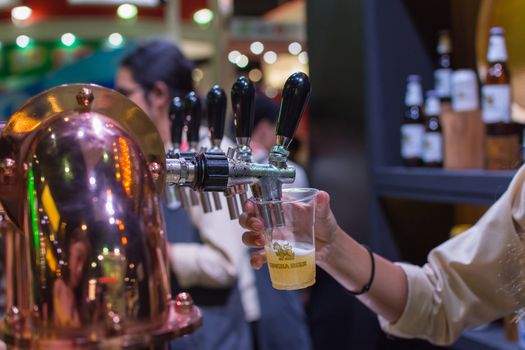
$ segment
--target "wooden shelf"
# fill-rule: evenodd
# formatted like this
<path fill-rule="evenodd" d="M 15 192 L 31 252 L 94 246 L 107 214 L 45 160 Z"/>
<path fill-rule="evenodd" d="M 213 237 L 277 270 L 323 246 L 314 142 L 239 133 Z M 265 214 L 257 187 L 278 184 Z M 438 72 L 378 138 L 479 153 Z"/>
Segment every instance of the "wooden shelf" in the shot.
<path fill-rule="evenodd" d="M 446 203 L 459 203 L 489 205 L 499 198 L 507 188 L 516 171 L 454 170 L 423 168 L 411 168 L 396 166 L 392 167 L 377 167 L 373 173 L 373 181 L 376 195 L 382 197 L 388 197 Z"/>

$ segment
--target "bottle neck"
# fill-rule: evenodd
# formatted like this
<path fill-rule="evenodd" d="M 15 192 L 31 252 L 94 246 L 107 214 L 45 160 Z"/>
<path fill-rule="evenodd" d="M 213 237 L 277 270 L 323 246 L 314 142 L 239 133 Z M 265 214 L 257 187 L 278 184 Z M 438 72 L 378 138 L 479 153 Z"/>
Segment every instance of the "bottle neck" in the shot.
<path fill-rule="evenodd" d="M 500 35 L 492 35 L 489 40 L 489 45 L 487 53 L 487 59 L 489 63 L 500 62 L 506 62 L 508 57 L 507 58 L 507 53 L 505 41 L 504 37 Z"/>
<path fill-rule="evenodd" d="M 407 88 L 405 98 L 405 105 L 408 106 L 422 106 L 423 102 L 423 97 L 422 88 L 419 82 L 410 82 L 407 84 Z"/>
<path fill-rule="evenodd" d="M 428 117 L 435 116 L 439 116 L 440 112 L 440 100 L 436 97 L 428 97 L 425 102 L 425 110 L 424 108 L 425 113 Z"/>

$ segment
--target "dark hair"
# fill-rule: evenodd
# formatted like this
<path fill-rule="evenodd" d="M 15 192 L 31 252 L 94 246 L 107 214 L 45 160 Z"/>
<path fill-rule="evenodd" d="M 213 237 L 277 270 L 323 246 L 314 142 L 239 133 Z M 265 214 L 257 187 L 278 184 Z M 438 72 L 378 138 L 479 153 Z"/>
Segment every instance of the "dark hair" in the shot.
<path fill-rule="evenodd" d="M 140 44 L 124 57 L 120 65 L 129 69 L 135 81 L 147 92 L 151 90 L 157 81 L 163 81 L 169 89 L 171 97 L 178 96 L 183 96 L 193 90 L 192 70 L 194 69 L 194 63 L 187 59 L 175 44 L 165 40 L 156 39 Z"/>
<path fill-rule="evenodd" d="M 265 120 L 272 124 L 276 124 L 278 117 L 279 110 L 279 106 L 276 101 L 262 94 L 258 93 L 256 96 L 255 101 L 254 124 L 254 129 L 261 121 Z"/>

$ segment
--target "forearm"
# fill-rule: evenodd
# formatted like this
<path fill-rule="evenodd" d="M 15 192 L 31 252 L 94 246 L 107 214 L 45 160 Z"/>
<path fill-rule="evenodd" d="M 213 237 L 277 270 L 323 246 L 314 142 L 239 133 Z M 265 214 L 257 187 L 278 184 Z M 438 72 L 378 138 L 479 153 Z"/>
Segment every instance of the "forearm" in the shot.
<path fill-rule="evenodd" d="M 233 286 L 237 278 L 237 271 L 235 265 L 220 252 L 204 244 L 192 243 L 177 243 L 175 244 L 169 244 L 169 248 L 171 267 L 177 278 L 180 285 L 185 288 L 196 286 L 214 288 L 221 288 Z"/>
<path fill-rule="evenodd" d="M 326 254 L 322 254 L 322 258 L 318 260 L 318 265 L 331 275 L 344 287 L 349 290 L 358 291 L 369 281 L 371 272 L 371 259 L 367 250 L 338 227 L 335 240 L 327 249 Z M 375 263 L 375 277 L 370 290 L 358 298 L 373 311 L 389 321 L 396 321 L 401 316 L 407 302 L 408 284 L 404 271 L 398 266 L 378 255 L 374 255 Z"/>

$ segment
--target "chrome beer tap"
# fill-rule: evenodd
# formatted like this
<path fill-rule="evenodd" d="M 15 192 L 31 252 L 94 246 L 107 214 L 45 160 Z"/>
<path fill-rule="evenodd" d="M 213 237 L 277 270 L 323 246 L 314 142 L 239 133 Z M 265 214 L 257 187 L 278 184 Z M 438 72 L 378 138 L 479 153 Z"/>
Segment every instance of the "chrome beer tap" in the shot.
<path fill-rule="evenodd" d="M 182 134 L 185 122 L 185 118 L 184 101 L 179 97 L 174 97 L 170 106 L 170 112 L 169 114 L 171 122 L 171 127 L 172 149 L 167 154 L 168 158 L 180 158 L 181 148 Z M 184 208 L 189 208 L 190 206 L 188 195 L 186 189 L 182 187 L 178 184 L 174 184 L 175 192 L 176 197 Z M 168 186 L 168 196 L 171 188 Z"/>
<path fill-rule="evenodd" d="M 217 85 L 214 85 L 209 91 L 206 98 L 208 117 L 209 137 L 211 145 L 211 149 L 207 152 L 213 152 L 221 154 L 224 154 L 220 147 L 224 133 L 225 126 L 226 104 L 227 103 L 225 91 Z M 217 210 L 221 210 L 222 206 L 219 192 L 212 192 L 215 208 Z M 230 214 L 231 216 L 231 209 Z"/>
<path fill-rule="evenodd" d="M 168 183 L 179 183 L 197 189 L 212 191 L 223 191 L 239 185 L 250 185 L 255 198 L 261 202 L 259 209 L 266 222 L 267 228 L 281 225 L 283 221 L 281 208 L 271 202 L 281 200 L 282 190 L 282 184 L 294 182 L 295 176 L 295 169 L 288 165 L 288 149 L 310 95 L 310 80 L 306 74 L 298 72 L 291 75 L 286 82 L 283 90 L 280 110 L 276 130 L 276 144 L 271 150 L 268 164 L 253 163 L 245 160 L 246 153 L 241 152 L 241 156 L 236 155 L 232 157 L 233 152 L 229 151 L 227 155 L 219 153 L 207 153 L 203 152 L 196 154 L 191 161 L 183 164 L 177 159 L 167 159 L 166 163 Z M 236 135 L 240 138 L 246 138 L 241 140 L 243 145 L 249 144 L 249 136 L 245 132 L 248 127 L 245 123 L 236 126 L 245 131 Z"/>
<path fill-rule="evenodd" d="M 199 132 L 202 116 L 202 108 L 200 100 L 195 92 L 189 92 L 186 96 L 184 101 L 187 127 L 187 137 L 189 145 L 188 155 L 193 155 L 197 153 L 197 147 L 199 140 Z M 199 204 L 199 198 L 204 212 L 208 213 L 212 211 L 210 198 L 208 193 L 199 190 L 198 193 L 194 191 L 190 191 L 191 204 L 194 206 Z"/>
<path fill-rule="evenodd" d="M 233 112 L 234 124 L 237 147 L 235 151 L 235 159 L 248 163 L 252 163 L 252 151 L 250 147 L 250 141 L 254 123 L 255 90 L 253 84 L 245 77 L 241 75 L 232 86 L 231 95 L 231 100 Z M 247 198 L 248 184 L 241 184 L 234 187 L 239 197 L 243 210 L 248 197 Z"/>

